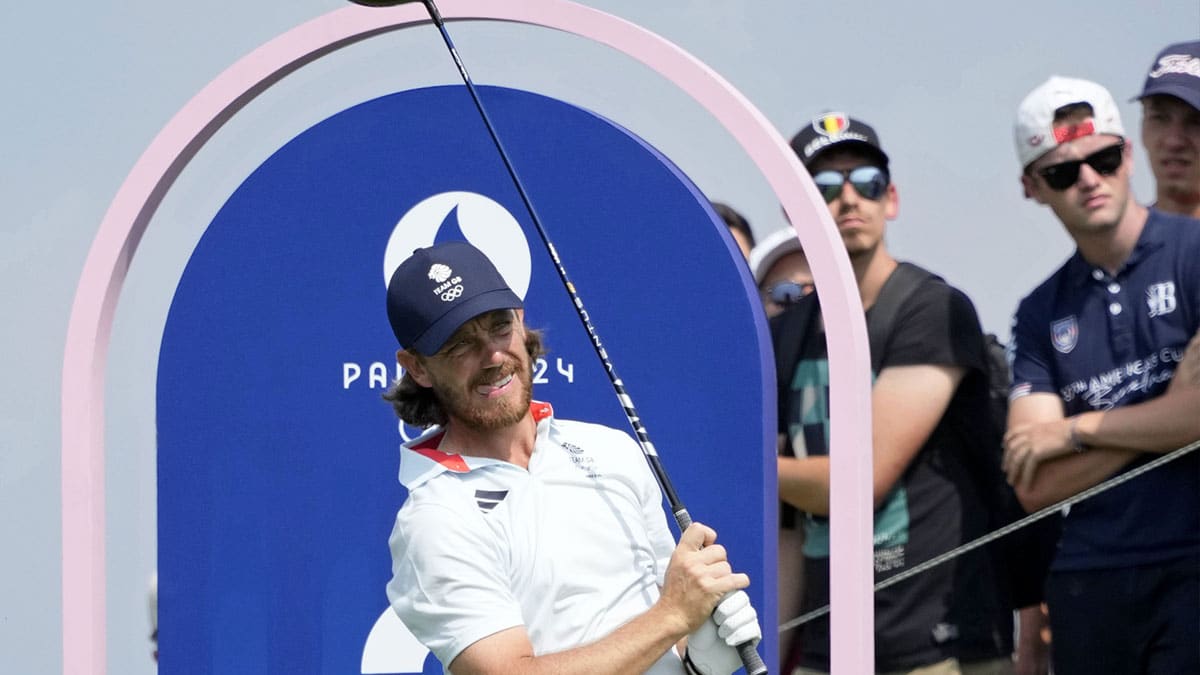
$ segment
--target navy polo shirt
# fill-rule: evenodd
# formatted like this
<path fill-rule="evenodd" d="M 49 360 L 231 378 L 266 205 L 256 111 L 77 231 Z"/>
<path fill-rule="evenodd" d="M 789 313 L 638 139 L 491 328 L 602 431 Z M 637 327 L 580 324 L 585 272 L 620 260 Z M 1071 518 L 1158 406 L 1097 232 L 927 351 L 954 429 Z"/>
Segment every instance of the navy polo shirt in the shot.
<path fill-rule="evenodd" d="M 1162 394 L 1200 321 L 1200 221 L 1152 210 L 1131 256 L 1114 276 L 1088 262 L 1077 252 L 1019 304 L 1013 327 L 1013 398 L 1036 392 L 1055 393 L 1063 400 L 1066 415 L 1136 404 Z M 1072 506 L 1065 520 L 1054 570 L 1110 568 L 1149 564 L 1200 552 L 1200 455 L 1193 453 Z M 1124 468 L 1128 470 L 1157 458 L 1149 453 Z"/>

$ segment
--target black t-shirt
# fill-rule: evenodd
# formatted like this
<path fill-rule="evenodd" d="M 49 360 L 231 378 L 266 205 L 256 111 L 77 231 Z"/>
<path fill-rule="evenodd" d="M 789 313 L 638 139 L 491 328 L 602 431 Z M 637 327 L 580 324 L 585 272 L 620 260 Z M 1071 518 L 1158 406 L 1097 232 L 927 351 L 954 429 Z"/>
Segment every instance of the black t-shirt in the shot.
<path fill-rule="evenodd" d="M 899 311 L 880 368 L 924 364 L 962 367 L 967 371 L 944 416 L 875 515 L 875 579 L 885 579 L 981 535 L 988 531 L 988 514 L 971 475 L 970 462 L 980 461 L 979 453 L 996 452 L 995 437 L 978 431 L 990 427 L 983 335 L 973 305 L 964 294 L 942 282 L 930 280 L 909 297 Z M 1004 607 L 988 553 L 979 549 L 876 593 L 876 663 L 879 670 L 904 670 L 954 657 L 969 662 L 1011 654 L 1011 613 Z M 787 391 L 780 426 L 790 440 L 784 454 L 828 455 L 828 366 L 824 332 L 817 324 L 800 346 L 800 358 Z M 804 515 L 805 592 L 801 609 L 807 612 L 829 603 L 829 574 L 828 519 Z M 800 627 L 800 666 L 829 669 L 829 620 L 824 617 Z"/>

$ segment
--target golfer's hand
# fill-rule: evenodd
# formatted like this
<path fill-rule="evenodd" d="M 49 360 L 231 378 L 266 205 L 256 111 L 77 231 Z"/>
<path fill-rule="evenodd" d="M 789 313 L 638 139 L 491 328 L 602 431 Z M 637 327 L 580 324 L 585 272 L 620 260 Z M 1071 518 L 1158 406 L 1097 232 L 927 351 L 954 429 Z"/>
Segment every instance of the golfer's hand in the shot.
<path fill-rule="evenodd" d="M 756 614 L 745 591 L 736 591 L 726 596 L 717 606 L 710 620 L 702 622 L 699 628 L 688 636 L 685 663 L 689 672 L 699 675 L 727 675 L 744 666 L 736 646 L 746 643 L 757 645 L 763 635 Z"/>
<path fill-rule="evenodd" d="M 711 528 L 694 522 L 682 535 L 668 565 L 659 602 L 663 609 L 670 611 L 686 628 L 685 633 L 692 633 L 703 623 L 709 620 L 717 604 L 729 593 L 745 588 L 750 584 L 747 574 L 734 574 L 727 560 L 725 548 L 716 544 L 716 533 Z"/>

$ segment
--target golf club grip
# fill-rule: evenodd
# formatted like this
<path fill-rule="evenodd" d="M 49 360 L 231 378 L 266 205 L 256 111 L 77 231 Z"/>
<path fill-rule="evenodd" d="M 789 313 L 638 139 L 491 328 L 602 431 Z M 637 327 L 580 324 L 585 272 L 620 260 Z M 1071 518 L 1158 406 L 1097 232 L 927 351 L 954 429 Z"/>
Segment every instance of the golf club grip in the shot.
<path fill-rule="evenodd" d="M 767 675 L 768 670 L 752 642 L 746 642 L 736 646 L 739 655 L 747 675 Z M 686 508 L 680 505 L 673 513 L 681 533 L 689 527 L 693 522 Z"/>
<path fill-rule="evenodd" d="M 747 675 L 767 675 L 768 671 L 767 667 L 751 642 L 745 642 L 736 647 L 737 650 Z"/>

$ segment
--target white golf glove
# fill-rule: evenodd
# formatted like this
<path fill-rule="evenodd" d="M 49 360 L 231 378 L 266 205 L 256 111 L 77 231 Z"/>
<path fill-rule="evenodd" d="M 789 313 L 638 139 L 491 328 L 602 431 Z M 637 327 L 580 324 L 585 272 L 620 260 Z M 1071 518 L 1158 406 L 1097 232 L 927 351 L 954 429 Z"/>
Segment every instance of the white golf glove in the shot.
<path fill-rule="evenodd" d="M 763 635 L 757 619 L 757 613 L 751 605 L 748 595 L 743 591 L 737 591 L 728 595 L 719 603 L 710 620 L 704 622 L 688 639 L 684 662 L 689 671 L 695 675 L 729 675 L 743 665 L 735 646 L 747 642 L 757 645 Z"/>

